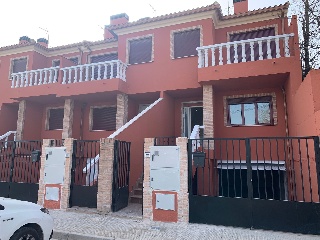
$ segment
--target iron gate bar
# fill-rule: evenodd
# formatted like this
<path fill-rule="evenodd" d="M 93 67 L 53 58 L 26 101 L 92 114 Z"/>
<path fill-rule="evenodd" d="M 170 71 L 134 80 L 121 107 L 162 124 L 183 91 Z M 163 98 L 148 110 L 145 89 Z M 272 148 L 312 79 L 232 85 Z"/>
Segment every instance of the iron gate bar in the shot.
<path fill-rule="evenodd" d="M 73 147 L 71 175 L 70 195 L 69 202 L 70 207 L 75 206 L 82 207 L 95 208 L 97 207 L 98 175 L 98 171 L 99 161 L 98 156 L 100 152 L 100 140 L 74 140 Z"/>
<path fill-rule="evenodd" d="M 311 137 L 270 137 L 234 138 L 188 139 L 188 162 L 189 172 L 188 176 L 190 209 L 189 214 L 190 222 L 204 223 L 282 231 L 287 231 L 311 234 L 320 234 L 320 219 L 318 215 L 320 211 L 319 195 L 320 191 L 320 161 L 319 136 Z M 205 153 L 205 166 L 193 165 L 193 151 Z M 318 192 L 314 191 L 317 183 Z M 309 144 L 312 140 L 314 142 L 313 146 Z"/>
<path fill-rule="evenodd" d="M 42 149 L 42 140 L 29 141 L 23 140 L 21 141 L 9 141 L 1 142 L 0 155 L 0 162 L 2 167 L 0 170 L 0 181 L 2 181 L 0 184 L 1 191 L 0 192 L 1 196 L 6 197 L 33 202 L 36 203 L 38 196 L 38 187 L 40 167 L 40 162 L 32 162 L 31 155 L 32 151 Z"/>
<path fill-rule="evenodd" d="M 129 187 L 130 165 L 130 151 L 131 143 L 123 141 L 115 140 L 114 145 L 114 153 L 113 174 L 112 197 L 112 205 L 111 207 L 113 212 L 118 211 L 128 206 L 129 196 Z"/>

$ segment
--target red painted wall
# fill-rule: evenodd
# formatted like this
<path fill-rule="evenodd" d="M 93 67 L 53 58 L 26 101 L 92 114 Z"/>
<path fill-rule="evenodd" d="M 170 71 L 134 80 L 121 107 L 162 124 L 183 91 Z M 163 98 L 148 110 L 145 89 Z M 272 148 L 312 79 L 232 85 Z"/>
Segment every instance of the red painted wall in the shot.
<path fill-rule="evenodd" d="M 264 89 L 252 89 L 248 90 L 228 91 L 216 92 L 214 99 L 214 136 L 218 138 L 231 138 L 256 137 L 281 136 L 285 136 L 285 124 L 284 103 L 283 96 L 282 92 L 280 88 L 272 88 L 270 89 L 266 88 Z M 224 119 L 224 109 L 223 96 L 242 95 L 249 94 L 270 93 L 276 92 L 276 102 L 278 121 L 277 125 L 273 126 L 243 126 L 235 127 L 225 126 Z"/>
<path fill-rule="evenodd" d="M 140 118 L 118 135 L 115 139 L 119 140 L 131 142 L 131 166 L 129 189 L 131 191 L 136 182 L 141 175 L 143 171 L 143 152 L 144 138 L 150 138 L 160 136 L 173 136 L 175 131 L 174 126 L 174 100 L 169 96 L 165 94 L 165 98 L 147 112 Z"/>

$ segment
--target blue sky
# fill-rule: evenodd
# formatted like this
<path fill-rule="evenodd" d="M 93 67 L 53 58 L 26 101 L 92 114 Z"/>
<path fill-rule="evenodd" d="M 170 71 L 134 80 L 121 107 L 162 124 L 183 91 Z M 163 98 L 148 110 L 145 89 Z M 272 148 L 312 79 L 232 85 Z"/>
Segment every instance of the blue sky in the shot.
<path fill-rule="evenodd" d="M 1 34 L 0 41 L 0 47 L 18 43 L 19 37 L 26 35 L 34 39 L 42 37 L 47 37 L 47 33 L 39 28 L 48 29 L 50 41 L 49 44 L 51 47 L 78 42 L 85 40 L 92 41 L 103 39 L 103 26 L 109 23 L 109 16 L 124 12 L 129 15 L 130 21 L 134 21 L 144 17 L 151 17 L 212 4 L 214 0 L 148 0 L 93 0 L 89 1 L 61 0 L 50 1 L 46 0 L 11 0 L 2 3 L 0 15 L 0 30 Z M 287 0 L 249 0 L 249 9 L 251 10 L 285 3 Z M 226 14 L 228 6 L 232 7 L 232 0 L 218 0 Z M 231 7 L 230 12 L 234 11 Z"/>

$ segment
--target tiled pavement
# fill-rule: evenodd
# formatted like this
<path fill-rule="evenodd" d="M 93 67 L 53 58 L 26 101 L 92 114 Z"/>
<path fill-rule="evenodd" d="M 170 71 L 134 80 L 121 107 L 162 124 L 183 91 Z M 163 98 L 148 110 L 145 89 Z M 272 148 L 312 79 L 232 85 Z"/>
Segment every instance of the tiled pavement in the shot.
<path fill-rule="evenodd" d="M 311 240 L 320 239 L 320 236 L 303 235 L 269 231 L 255 230 L 198 224 L 172 223 L 153 222 L 142 220 L 141 213 L 141 205 L 137 204 L 132 204 L 127 208 L 119 212 L 106 215 L 98 215 L 95 210 L 87 209 L 72 209 L 67 211 L 57 210 L 50 210 L 51 214 L 54 218 L 55 222 L 54 231 L 54 239 L 74 240 L 117 239 L 182 239 L 190 239 L 195 240 L 199 239 L 226 240 L 291 240 Z"/>

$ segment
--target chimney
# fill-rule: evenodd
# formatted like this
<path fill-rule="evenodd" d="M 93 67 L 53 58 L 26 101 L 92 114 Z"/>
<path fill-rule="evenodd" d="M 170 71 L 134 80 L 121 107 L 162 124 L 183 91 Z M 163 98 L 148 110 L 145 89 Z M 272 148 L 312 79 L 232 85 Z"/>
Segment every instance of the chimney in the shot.
<path fill-rule="evenodd" d="M 129 17 L 126 13 L 123 13 L 119 14 L 110 16 L 110 25 L 116 25 L 128 23 L 129 19 Z"/>
<path fill-rule="evenodd" d="M 21 44 L 25 44 L 30 43 L 30 38 L 27 36 L 23 36 L 19 38 L 19 42 L 20 46 Z"/>
<path fill-rule="evenodd" d="M 37 42 L 40 46 L 41 45 L 46 48 L 48 48 L 48 40 L 45 38 L 39 38 L 38 40 L 37 38 Z"/>
<path fill-rule="evenodd" d="M 233 0 L 234 8 L 234 14 L 238 14 L 246 12 L 248 12 L 248 1 L 250 0 Z"/>

